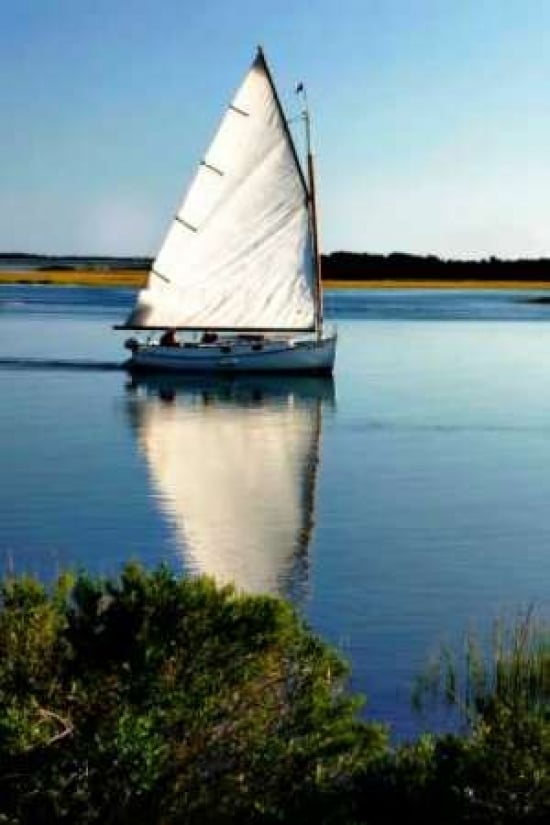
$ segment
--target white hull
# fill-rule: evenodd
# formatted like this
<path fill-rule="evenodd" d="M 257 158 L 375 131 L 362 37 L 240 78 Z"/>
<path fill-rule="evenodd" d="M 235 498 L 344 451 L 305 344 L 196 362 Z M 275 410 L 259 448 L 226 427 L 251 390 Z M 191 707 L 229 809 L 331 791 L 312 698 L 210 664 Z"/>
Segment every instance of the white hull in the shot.
<path fill-rule="evenodd" d="M 180 346 L 162 346 L 158 344 L 135 344 L 132 355 L 126 365 L 129 370 L 151 370 L 184 373 L 281 373 L 332 374 L 335 357 L 336 335 L 321 339 L 299 339 L 265 340 L 261 344 L 240 339 L 226 340 L 213 344 L 184 344 Z"/>

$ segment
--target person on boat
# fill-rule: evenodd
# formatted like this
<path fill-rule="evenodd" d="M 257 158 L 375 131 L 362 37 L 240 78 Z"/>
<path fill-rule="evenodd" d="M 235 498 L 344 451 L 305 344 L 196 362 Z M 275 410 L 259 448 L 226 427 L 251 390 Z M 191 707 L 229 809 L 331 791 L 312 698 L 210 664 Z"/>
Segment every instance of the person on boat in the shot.
<path fill-rule="evenodd" d="M 178 342 L 176 338 L 176 330 L 172 328 L 168 328 L 162 335 L 159 342 L 161 346 L 179 346 Z"/>
<path fill-rule="evenodd" d="M 218 335 L 215 333 L 207 330 L 203 334 L 201 339 L 201 343 L 206 344 L 211 344 L 216 343 L 218 339 Z"/>

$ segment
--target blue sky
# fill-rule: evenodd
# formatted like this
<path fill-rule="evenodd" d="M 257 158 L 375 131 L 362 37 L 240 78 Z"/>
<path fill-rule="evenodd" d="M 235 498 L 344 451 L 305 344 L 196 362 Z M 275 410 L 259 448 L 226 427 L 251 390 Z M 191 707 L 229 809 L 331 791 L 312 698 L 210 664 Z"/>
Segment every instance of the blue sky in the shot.
<path fill-rule="evenodd" d="M 263 44 L 289 115 L 296 109 L 292 91 L 297 79 L 306 83 L 313 112 L 320 195 L 321 245 L 325 252 L 344 249 L 360 251 L 434 253 L 445 257 L 550 256 L 550 0 L 255 0 L 204 0 L 0 0 L 0 105 L 0 250 L 93 254 L 155 254 L 175 208 L 259 42 Z"/>

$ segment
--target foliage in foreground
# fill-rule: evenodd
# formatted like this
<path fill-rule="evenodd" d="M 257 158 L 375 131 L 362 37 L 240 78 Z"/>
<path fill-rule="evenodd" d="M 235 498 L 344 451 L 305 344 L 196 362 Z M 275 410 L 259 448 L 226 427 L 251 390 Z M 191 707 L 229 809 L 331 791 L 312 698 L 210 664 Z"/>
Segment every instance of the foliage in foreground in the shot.
<path fill-rule="evenodd" d="M 133 822 L 278 821 L 345 773 L 359 747 L 376 752 L 385 745 L 382 729 L 356 722 L 357 702 L 341 689 L 347 671 L 336 654 L 310 633 L 286 603 L 270 598 L 237 596 L 231 588 L 217 589 L 209 579 L 179 580 L 164 569 L 149 575 L 130 566 L 116 583 L 82 578 L 60 581 L 51 594 L 30 578 L 5 582 L 0 617 L 0 811 L 12 822 Z"/>
<path fill-rule="evenodd" d="M 129 566 L 118 581 L 62 578 L 50 592 L 30 578 L 8 580 L 0 587 L 0 822 L 15 825 L 62 823 L 280 823 L 315 822 L 330 825 L 392 823 L 540 823 L 548 821 L 550 810 L 550 773 L 549 652 L 547 643 L 521 642 L 514 653 L 504 644 L 501 658 L 484 671 L 481 656 L 469 658 L 469 730 L 465 736 L 424 737 L 415 743 L 391 748 L 385 729 L 358 719 L 359 700 L 345 691 L 346 667 L 336 653 L 312 634 L 286 603 L 271 598 L 238 596 L 231 588 L 218 589 L 209 579 L 179 579 L 164 569 L 150 574 Z M 448 666 L 436 674 L 449 702 L 461 704 L 463 695 Z"/>
<path fill-rule="evenodd" d="M 486 652 L 475 634 L 467 634 L 461 662 L 451 650 L 443 649 L 438 658 L 420 679 L 414 701 L 441 701 L 458 709 L 464 720 L 465 736 L 425 736 L 415 743 L 403 746 L 361 772 L 356 778 L 354 797 L 360 820 L 371 823 L 402 822 L 434 823 L 485 823 L 492 825 L 537 825 L 550 822 L 550 636 L 547 628 L 529 615 L 510 624 L 500 621 L 495 623 L 492 642 Z"/>

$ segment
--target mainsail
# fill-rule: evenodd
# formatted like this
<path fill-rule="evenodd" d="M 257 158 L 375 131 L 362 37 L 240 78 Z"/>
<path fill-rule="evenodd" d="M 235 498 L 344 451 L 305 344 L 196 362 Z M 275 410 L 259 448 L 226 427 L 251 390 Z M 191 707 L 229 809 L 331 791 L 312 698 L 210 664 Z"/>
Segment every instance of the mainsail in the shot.
<path fill-rule="evenodd" d="M 315 258 L 312 241 L 308 191 L 287 124 L 263 54 L 260 49 L 257 56 L 222 120 L 217 133 L 174 219 L 150 272 L 146 288 L 139 293 L 137 305 L 126 321 L 125 327 L 257 330 L 310 330 L 314 329 L 317 294 Z"/>

